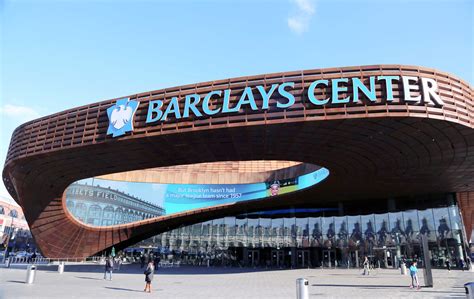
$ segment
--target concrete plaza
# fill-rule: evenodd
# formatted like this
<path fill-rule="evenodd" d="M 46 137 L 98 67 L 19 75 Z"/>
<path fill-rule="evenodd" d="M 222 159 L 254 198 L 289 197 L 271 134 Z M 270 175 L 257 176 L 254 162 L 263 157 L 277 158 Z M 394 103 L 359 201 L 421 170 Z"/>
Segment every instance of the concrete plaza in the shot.
<path fill-rule="evenodd" d="M 143 270 L 137 265 L 124 265 L 120 271 L 113 273 L 113 281 L 103 280 L 103 266 L 95 265 L 66 265 L 65 272 L 61 274 L 57 273 L 57 266 L 39 266 L 34 284 L 28 285 L 24 283 L 26 275 L 25 267 L 19 268 L 0 268 L 0 298 L 160 298 L 296 298 L 295 283 L 297 278 L 303 277 L 309 280 L 309 292 L 311 298 L 459 298 L 465 298 L 463 284 L 469 281 L 474 281 L 474 272 L 438 270 L 433 271 L 435 287 L 431 288 L 423 288 L 417 291 L 409 288 L 410 278 L 400 274 L 398 270 L 386 269 L 377 270 L 369 276 L 363 276 L 359 270 L 327 269 L 265 270 L 226 268 L 193 268 L 187 267 L 159 269 L 155 275 L 152 294 L 144 293 L 144 279 Z M 422 273 L 420 279 L 423 286 Z"/>

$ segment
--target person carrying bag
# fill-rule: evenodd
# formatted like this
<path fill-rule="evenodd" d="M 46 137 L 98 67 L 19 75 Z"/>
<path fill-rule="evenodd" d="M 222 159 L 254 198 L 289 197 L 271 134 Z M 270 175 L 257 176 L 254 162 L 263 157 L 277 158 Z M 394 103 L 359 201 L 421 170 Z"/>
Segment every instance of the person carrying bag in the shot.
<path fill-rule="evenodd" d="M 151 283 L 153 279 L 154 273 L 155 268 L 153 262 L 150 260 L 145 271 L 144 272 L 146 285 L 145 286 L 144 292 L 147 292 L 151 293 Z"/>

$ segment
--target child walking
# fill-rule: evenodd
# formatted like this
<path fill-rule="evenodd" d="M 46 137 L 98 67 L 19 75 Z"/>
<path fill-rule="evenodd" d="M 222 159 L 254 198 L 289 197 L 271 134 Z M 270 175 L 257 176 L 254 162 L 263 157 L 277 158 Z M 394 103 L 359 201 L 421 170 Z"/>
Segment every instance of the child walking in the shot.
<path fill-rule="evenodd" d="M 415 288 L 415 281 L 416 283 L 416 289 L 418 289 L 419 291 L 420 287 L 419 282 L 417 274 L 418 270 L 416 266 L 417 264 L 416 260 L 415 262 L 413 262 L 409 269 L 412 281 L 410 287 L 411 288 Z"/>

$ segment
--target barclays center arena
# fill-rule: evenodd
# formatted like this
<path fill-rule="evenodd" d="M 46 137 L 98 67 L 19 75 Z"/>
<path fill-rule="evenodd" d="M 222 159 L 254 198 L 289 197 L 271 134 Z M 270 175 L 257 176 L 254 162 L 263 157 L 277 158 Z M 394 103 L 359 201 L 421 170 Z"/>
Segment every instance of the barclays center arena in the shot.
<path fill-rule="evenodd" d="M 427 240 L 429 260 L 433 267 L 443 267 L 448 259 L 454 265 L 461 265 L 472 253 L 474 209 L 474 92 L 469 84 L 453 75 L 429 68 L 400 65 L 374 65 L 309 70 L 251 76 L 212 81 L 135 94 L 71 109 L 23 124 L 13 134 L 3 172 L 3 182 L 14 199 L 21 205 L 36 243 L 43 255 L 53 258 L 81 258 L 116 251 L 128 255 L 155 253 L 171 264 L 291 268 L 304 267 L 358 267 L 365 255 L 381 267 L 397 267 L 402 260 L 417 259 L 425 254 L 421 239 Z"/>

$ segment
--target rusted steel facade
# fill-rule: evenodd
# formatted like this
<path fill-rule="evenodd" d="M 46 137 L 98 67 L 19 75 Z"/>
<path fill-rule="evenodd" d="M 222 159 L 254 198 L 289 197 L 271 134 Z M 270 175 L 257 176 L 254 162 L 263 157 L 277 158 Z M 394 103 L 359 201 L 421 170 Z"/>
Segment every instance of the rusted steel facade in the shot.
<path fill-rule="evenodd" d="M 17 128 L 13 134 L 3 173 L 4 183 L 12 196 L 22 207 L 36 242 L 47 257 L 85 257 L 112 246 L 122 247 L 158 233 L 183 225 L 247 211 L 255 211 L 273 207 L 295 206 L 310 202 L 330 203 L 342 198 L 357 200 L 372 198 L 442 192 L 465 194 L 474 190 L 474 91 L 470 85 L 456 77 L 436 70 L 413 66 L 389 65 L 368 66 L 310 70 L 243 77 L 182 86 L 132 95 L 128 97 L 141 103 L 135 115 L 134 131 L 116 139 L 106 135 L 109 122 L 106 111 L 117 99 L 96 103 L 72 109 L 29 122 Z M 155 218 L 134 223 L 101 228 L 88 226 L 75 220 L 65 208 L 64 191 L 68 185 L 79 179 L 126 171 L 168 166 L 219 161 L 243 161 L 247 160 L 278 160 L 299 161 L 324 166 L 330 170 L 330 178 L 310 189 L 267 199 L 223 205 Z M 286 109 L 274 109 L 272 99 L 269 109 L 257 111 L 245 108 L 234 114 L 218 114 L 211 117 L 191 117 L 178 120 L 171 118 L 164 122 L 151 125 L 145 123 L 149 101 L 156 99 L 167 101 L 173 97 L 180 99 L 189 94 L 201 94 L 218 89 L 232 89 L 231 104 L 238 100 L 237 96 L 247 86 L 263 85 L 268 88 L 272 83 L 295 82 L 292 92 L 296 99 L 295 104 Z M 378 100 L 384 92 L 384 85 L 376 84 L 377 101 L 321 106 L 313 106 L 305 95 L 310 83 L 320 79 L 354 78 L 365 80 L 370 76 L 414 76 L 434 79 L 438 85 L 438 92 L 444 103 L 441 107 L 404 102 L 401 84 L 393 84 L 393 101 Z M 469 196 L 459 195 L 462 201 L 461 207 L 471 206 Z M 463 213 L 466 228 L 472 227 L 472 213 L 467 217 Z M 316 95 L 321 98 L 327 97 L 326 90 Z M 340 96 L 352 96 L 350 89 Z M 257 104 L 261 103 L 261 98 L 255 97 Z"/>

